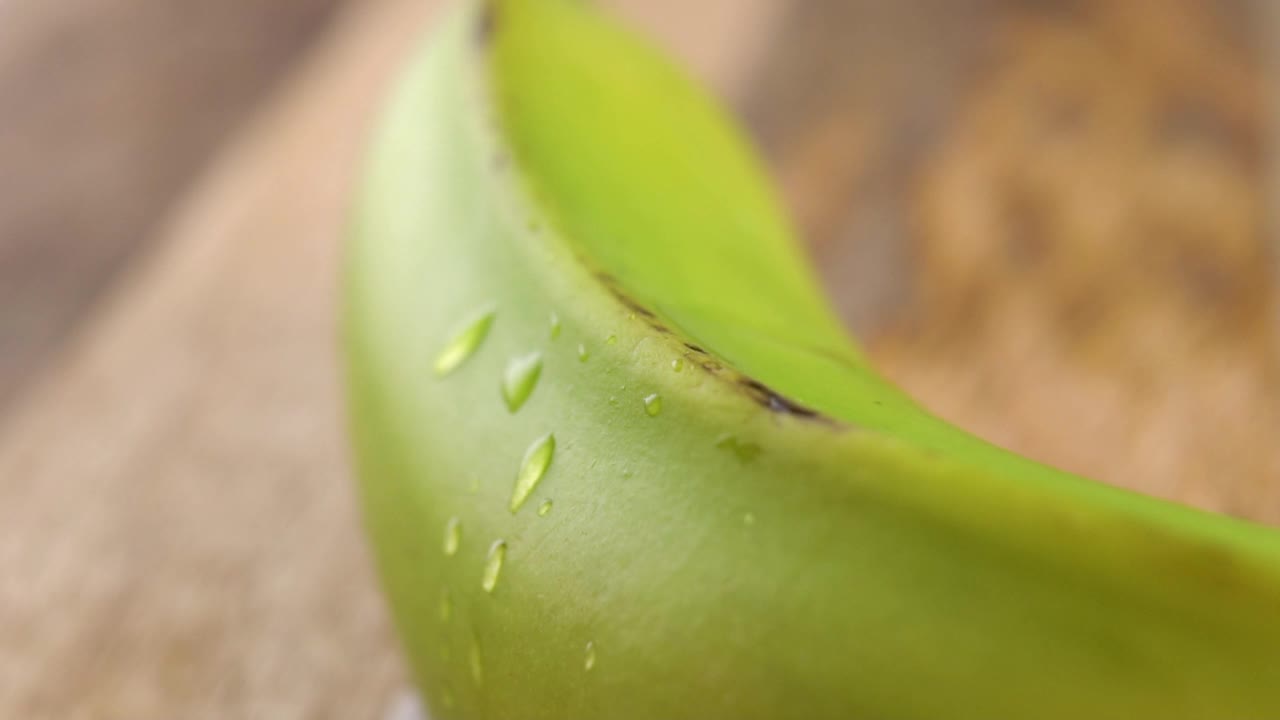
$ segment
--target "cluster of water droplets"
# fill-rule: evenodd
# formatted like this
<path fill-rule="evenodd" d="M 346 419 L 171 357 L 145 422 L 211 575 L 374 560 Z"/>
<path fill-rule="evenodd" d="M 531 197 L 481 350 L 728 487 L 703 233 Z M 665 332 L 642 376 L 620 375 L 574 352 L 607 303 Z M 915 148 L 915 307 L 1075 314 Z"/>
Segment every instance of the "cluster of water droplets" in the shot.
<path fill-rule="evenodd" d="M 474 313 L 438 354 L 434 367 L 436 374 L 442 378 L 454 372 L 479 350 L 495 320 L 495 308 L 488 306 Z M 550 468 L 556 449 L 556 436 L 549 432 L 530 443 L 519 465 L 508 505 L 510 514 L 518 514 L 534 493 Z M 509 413 L 516 414 L 528 402 L 537 387 L 543 371 L 543 353 L 533 350 L 510 357 L 499 382 L 500 395 Z M 509 545 L 503 537 L 490 541 L 480 575 L 480 588 L 491 596 L 498 589 Z M 446 521 L 443 532 L 442 550 L 445 557 L 450 558 L 458 554 L 463 541 L 462 519 L 454 515 Z M 716 446 L 728 451 L 744 462 L 753 460 L 760 448 L 730 435 L 724 435 L 717 439 Z M 467 660 L 471 678 L 477 687 L 483 686 L 484 672 L 479 638 L 473 632 Z M 454 615 L 454 597 L 446 586 L 440 593 L 438 609 L 440 621 L 449 623 Z M 658 392 L 641 397 L 642 407 L 647 417 L 656 418 L 663 412 L 663 398 Z M 598 659 L 594 640 L 585 644 L 583 663 L 584 671 L 592 671 Z M 552 342 L 562 334 L 562 324 L 558 314 L 550 314 L 548 337 Z M 585 363 L 592 357 L 586 344 L 582 341 L 575 346 L 578 362 Z M 545 518 L 553 509 L 553 500 L 546 499 L 537 508 L 536 515 Z M 682 373 L 685 363 L 684 357 L 677 357 L 669 363 L 673 372 Z M 452 690 L 446 685 L 442 691 L 442 701 L 447 707 L 454 704 Z M 749 512 L 742 515 L 742 524 L 749 526 L 756 522 L 755 515 Z M 604 338 L 604 346 L 617 345 L 618 335 L 611 333 Z M 472 479 L 469 492 L 479 494 L 479 479 Z M 441 647 L 442 658 L 447 660 L 451 653 L 446 645 Z M 618 405 L 617 396 L 609 398 L 611 404 Z"/>

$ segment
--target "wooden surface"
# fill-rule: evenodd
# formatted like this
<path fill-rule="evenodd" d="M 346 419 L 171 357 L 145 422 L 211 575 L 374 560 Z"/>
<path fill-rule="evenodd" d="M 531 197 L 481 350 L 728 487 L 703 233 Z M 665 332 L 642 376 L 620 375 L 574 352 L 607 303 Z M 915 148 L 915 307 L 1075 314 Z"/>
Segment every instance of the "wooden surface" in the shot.
<path fill-rule="evenodd" d="M 10 398 L 131 258 L 156 232 L 157 221 L 228 135 L 274 87 L 281 74 L 328 21 L 340 0 L 0 0 L 0 405 Z"/>
<path fill-rule="evenodd" d="M 226 151 L 162 231 L 166 241 L 127 274 L 117 293 L 102 304 L 6 419 L 0 450 L 0 717 L 64 719 L 376 718 L 402 678 L 356 524 L 338 401 L 334 296 L 338 235 L 354 159 L 385 79 L 422 26 L 429 2 L 387 0 L 354 6 L 339 30 L 272 104 Z"/>
<path fill-rule="evenodd" d="M 1257 518 L 1280 521 L 1277 297 L 1265 198 L 1268 88 L 1251 4 L 1169 0 L 1156 15 L 1141 1 L 856 3 L 825 0 L 708 3 L 698 18 L 710 28 L 737 26 L 742 39 L 707 42 L 669 5 L 619 1 L 739 104 L 759 134 L 838 303 L 886 371 L 944 414 L 1004 444 L 1111 481 Z M 387 79 L 435 8 L 422 0 L 373 0 L 349 5 L 311 56 L 214 161 L 137 258 L 0 416 L 0 718 L 373 718 L 412 711 L 402 696 L 405 679 L 358 531 L 343 435 L 336 358 L 334 290 L 343 210 L 365 126 Z"/>

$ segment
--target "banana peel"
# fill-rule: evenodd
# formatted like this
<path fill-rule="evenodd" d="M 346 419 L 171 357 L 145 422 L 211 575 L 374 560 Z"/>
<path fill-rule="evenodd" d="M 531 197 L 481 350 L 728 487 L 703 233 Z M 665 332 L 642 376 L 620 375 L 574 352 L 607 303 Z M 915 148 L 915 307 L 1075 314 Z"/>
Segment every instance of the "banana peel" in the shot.
<path fill-rule="evenodd" d="M 496 0 L 463 5 L 425 44 L 394 97 L 375 138 L 356 207 L 346 267 L 344 325 L 351 419 L 366 520 L 396 622 L 433 717 L 529 720 L 828 718 L 950 719 L 1280 718 L 1280 532 L 1074 477 L 1001 450 L 937 419 L 875 373 L 830 311 L 749 146 L 723 113 L 672 64 L 597 12 L 573 0 Z"/>

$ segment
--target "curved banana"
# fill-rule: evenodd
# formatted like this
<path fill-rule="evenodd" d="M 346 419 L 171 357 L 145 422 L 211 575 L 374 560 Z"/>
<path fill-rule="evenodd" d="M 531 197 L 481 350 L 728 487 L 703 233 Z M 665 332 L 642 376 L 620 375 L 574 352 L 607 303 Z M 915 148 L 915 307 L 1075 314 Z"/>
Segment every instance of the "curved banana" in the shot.
<path fill-rule="evenodd" d="M 352 421 L 367 519 L 396 620 L 434 717 L 579 720 L 892 718 L 898 720 L 1280 718 L 1280 533 L 1069 476 L 997 449 L 934 418 L 872 372 L 828 310 L 750 151 L 716 108 L 671 65 L 574 0 L 498 0 L 468 5 L 444 26 L 409 72 L 378 134 L 358 206 L 348 265 L 345 319 Z"/>

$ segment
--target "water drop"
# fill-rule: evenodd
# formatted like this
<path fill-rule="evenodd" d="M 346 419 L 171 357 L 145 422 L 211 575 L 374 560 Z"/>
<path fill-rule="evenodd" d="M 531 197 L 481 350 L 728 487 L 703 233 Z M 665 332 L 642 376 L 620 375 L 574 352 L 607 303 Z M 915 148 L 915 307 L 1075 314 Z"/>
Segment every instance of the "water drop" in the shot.
<path fill-rule="evenodd" d="M 631 320 L 636 320 L 638 315 L 634 312 L 629 312 L 628 315 L 628 319 Z"/>
<path fill-rule="evenodd" d="M 660 395 L 656 394 L 650 394 L 643 399 L 646 413 L 651 417 L 656 417 L 662 412 L 662 399 Z"/>
<path fill-rule="evenodd" d="M 483 665 L 480 645 L 478 638 L 474 638 L 468 656 L 469 667 L 473 682 L 478 687 L 483 686 Z"/>
<path fill-rule="evenodd" d="M 479 478 L 472 478 L 472 479 L 468 487 L 468 492 L 473 495 L 478 494 L 481 488 Z"/>
<path fill-rule="evenodd" d="M 595 666 L 597 658 L 595 646 L 593 641 L 588 641 L 585 647 L 584 668 L 587 671 L 591 671 Z"/>
<path fill-rule="evenodd" d="M 461 522 L 459 518 L 455 516 L 450 518 L 446 524 L 445 529 L 443 543 L 443 551 L 446 556 L 453 556 L 457 551 L 459 547 L 461 538 Z"/>
<path fill-rule="evenodd" d="M 448 375 L 464 363 L 476 351 L 487 335 L 495 317 L 495 313 L 491 308 L 478 313 L 470 319 L 437 356 L 434 369 L 436 374 L 441 377 Z"/>
<path fill-rule="evenodd" d="M 610 334 L 606 339 L 606 345 L 615 345 L 618 339 L 616 334 Z"/>
<path fill-rule="evenodd" d="M 439 605 L 439 614 L 442 621 L 447 622 L 452 618 L 453 604 L 452 597 L 447 587 L 441 590 Z"/>
<path fill-rule="evenodd" d="M 449 687 L 446 686 L 442 688 L 441 698 L 442 706 L 447 709 L 452 709 L 456 703 L 455 697 Z"/>
<path fill-rule="evenodd" d="M 482 588 L 488 593 L 492 593 L 496 588 L 505 558 L 507 546 L 505 540 L 499 539 L 493 542 L 489 549 L 482 575 Z"/>
<path fill-rule="evenodd" d="M 730 451 L 742 462 L 751 462 L 759 455 L 762 450 L 758 444 L 751 442 L 744 442 L 740 440 L 735 436 L 731 434 L 724 434 L 717 439 L 715 445 L 719 448 Z"/>
<path fill-rule="evenodd" d="M 513 358 L 508 363 L 503 376 L 501 388 L 504 400 L 509 411 L 513 413 L 519 410 L 528 399 L 536 387 L 542 368 L 542 358 L 540 353 L 535 352 Z"/>
<path fill-rule="evenodd" d="M 684 367 L 684 358 L 677 358 L 671 361 L 671 366 L 674 372 L 681 372 Z"/>
<path fill-rule="evenodd" d="M 555 340 L 560 336 L 561 330 L 561 320 L 555 312 L 550 313 L 550 320 L 549 335 L 551 340 Z"/>
<path fill-rule="evenodd" d="M 542 503 L 538 509 L 537 514 L 541 517 L 545 517 L 552 510 L 553 504 L 551 500 L 547 500 Z"/>
<path fill-rule="evenodd" d="M 580 343 L 577 347 L 577 357 L 580 362 L 586 362 L 589 358 L 589 353 L 586 348 L 585 345 Z"/>
<path fill-rule="evenodd" d="M 750 512 L 746 512 L 743 516 L 742 520 L 744 525 L 750 526 L 755 524 L 756 518 L 754 514 Z"/>
<path fill-rule="evenodd" d="M 552 460 L 555 448 L 555 439 L 553 434 L 550 433 L 534 441 L 527 450 L 518 473 L 509 506 L 510 511 L 514 514 L 520 509 L 534 490 L 545 474 Z"/>

